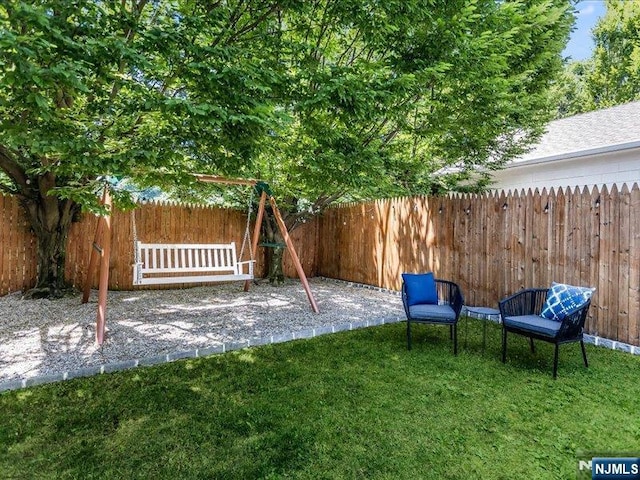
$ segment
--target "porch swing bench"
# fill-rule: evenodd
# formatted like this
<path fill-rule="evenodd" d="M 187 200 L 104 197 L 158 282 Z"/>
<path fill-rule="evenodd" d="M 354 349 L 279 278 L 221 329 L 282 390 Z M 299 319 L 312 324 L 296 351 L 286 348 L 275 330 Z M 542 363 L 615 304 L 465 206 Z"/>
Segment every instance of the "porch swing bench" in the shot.
<path fill-rule="evenodd" d="M 235 242 L 227 244 L 175 244 L 143 243 L 136 240 L 135 245 L 136 250 L 133 279 L 134 285 L 218 282 L 250 280 L 254 279 L 254 266 L 255 260 L 243 261 L 238 261 Z"/>
<path fill-rule="evenodd" d="M 250 237 L 250 222 L 253 202 L 250 195 L 248 203 L 248 211 L 244 238 L 238 255 L 235 242 L 210 244 L 158 243 L 144 243 L 138 240 L 135 212 L 131 209 L 131 222 L 133 238 L 133 285 L 175 284 L 244 281 L 244 290 L 248 291 L 250 282 L 254 277 L 255 260 L 254 253 L 256 251 L 267 199 L 269 200 L 275 218 L 313 311 L 318 314 L 319 310 L 309 286 L 307 279 L 275 200 L 267 185 L 257 180 L 241 179 L 230 179 L 213 175 L 194 174 L 199 182 L 250 186 L 251 192 L 260 191 L 260 199 L 254 229 L 253 241 Z M 83 290 L 82 303 L 87 303 L 90 295 L 94 273 L 97 266 L 99 273 L 98 309 L 96 320 L 96 342 L 100 345 L 104 343 L 111 246 L 111 212 L 112 206 L 109 185 L 105 183 L 101 204 L 107 208 L 107 214 L 99 218 L 97 226 Z M 237 261 L 243 259 L 244 249 L 248 245 L 249 261 Z"/>

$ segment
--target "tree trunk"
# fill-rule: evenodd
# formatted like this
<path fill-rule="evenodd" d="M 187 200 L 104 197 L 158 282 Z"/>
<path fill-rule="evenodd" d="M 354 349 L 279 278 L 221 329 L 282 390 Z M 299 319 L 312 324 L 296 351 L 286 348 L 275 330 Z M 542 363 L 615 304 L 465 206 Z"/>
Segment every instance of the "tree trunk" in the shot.
<path fill-rule="evenodd" d="M 285 279 L 283 265 L 284 251 L 285 253 L 284 239 L 278 227 L 273 213 L 270 209 L 266 212 L 264 226 L 264 235 L 267 244 L 266 261 L 269 283 L 273 285 L 279 285 L 283 284 Z"/>
<path fill-rule="evenodd" d="M 269 269 L 268 276 L 270 284 L 275 285 L 279 285 L 283 284 L 285 279 L 283 267 L 283 260 L 285 248 L 281 247 L 275 247 L 271 249 L 269 265 Z"/>
<path fill-rule="evenodd" d="M 36 199 L 23 199 L 22 203 L 33 231 L 37 240 L 37 278 L 35 287 L 26 293 L 25 298 L 61 297 L 69 287 L 65 279 L 65 265 L 67 241 L 71 225 L 74 217 L 79 211 L 79 207 L 75 202 L 47 195 L 41 195 Z"/>

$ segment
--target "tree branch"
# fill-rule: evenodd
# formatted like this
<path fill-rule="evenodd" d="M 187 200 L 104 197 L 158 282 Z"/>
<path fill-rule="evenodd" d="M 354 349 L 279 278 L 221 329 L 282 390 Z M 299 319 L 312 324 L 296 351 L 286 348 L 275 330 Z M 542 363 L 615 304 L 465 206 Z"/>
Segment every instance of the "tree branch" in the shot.
<path fill-rule="evenodd" d="M 216 47 L 223 41 L 224 33 L 229 31 L 233 25 L 235 25 L 239 19 L 241 15 L 240 10 L 244 2 L 243 0 L 240 0 L 238 4 L 234 8 L 230 15 L 226 25 L 224 29 L 222 29 L 220 34 L 211 42 L 211 47 Z"/>
<path fill-rule="evenodd" d="M 0 192 L 2 192 L 6 193 L 10 195 L 16 195 L 17 193 L 17 191 L 12 189 L 5 185 L 0 183 Z"/>
<path fill-rule="evenodd" d="M 287 228 L 291 231 L 303 224 L 314 217 L 319 213 L 323 211 L 346 193 L 343 189 L 332 194 L 327 194 L 321 195 L 313 202 L 311 211 L 291 212 L 287 212 L 287 221 L 288 219 Z"/>
<path fill-rule="evenodd" d="M 132 8 L 137 15 L 135 20 L 137 25 L 144 8 L 148 2 L 148 0 L 139 0 L 137 4 L 134 0 L 132 2 Z M 109 98 L 111 102 L 114 100 L 120 89 L 122 84 L 118 76 L 114 82 Z M 125 33 L 125 45 L 130 45 L 134 38 L 137 32 L 132 26 Z M 118 73 L 122 75 L 126 66 L 124 59 L 120 58 L 118 66 Z M 123 8 L 126 0 L 122 0 Z"/>
<path fill-rule="evenodd" d="M 341 66 L 344 59 L 351 51 L 351 58 L 346 61 L 345 65 L 352 66 L 356 58 L 357 58 L 355 45 L 361 34 L 361 30 L 357 30 L 350 44 L 349 44 L 338 58 L 337 64 Z"/>
<path fill-rule="evenodd" d="M 261 15 L 253 22 L 249 23 L 245 25 L 233 35 L 229 38 L 229 42 L 233 42 L 238 41 L 239 37 L 253 30 L 268 18 L 269 15 L 278 10 L 279 6 L 277 3 L 275 3 L 270 7 Z"/>
<path fill-rule="evenodd" d="M 18 188 L 18 192 L 11 192 L 13 193 L 17 193 L 21 190 L 23 191 L 27 190 L 29 183 L 29 179 L 24 168 L 23 169 L 15 159 L 21 155 L 17 152 L 12 152 L 6 147 L 0 144 L 0 169 L 15 183 Z"/>

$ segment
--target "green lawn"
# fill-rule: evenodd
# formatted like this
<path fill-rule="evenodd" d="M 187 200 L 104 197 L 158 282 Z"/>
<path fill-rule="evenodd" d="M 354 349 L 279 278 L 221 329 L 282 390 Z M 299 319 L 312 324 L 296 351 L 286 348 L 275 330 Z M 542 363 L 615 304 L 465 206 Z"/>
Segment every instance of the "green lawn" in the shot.
<path fill-rule="evenodd" d="M 561 347 L 558 380 L 552 380 L 552 345 L 538 343 L 535 355 L 531 355 L 526 339 L 511 335 L 507 365 L 500 362 L 498 325 L 489 324 L 487 349 L 482 350 L 481 321 L 464 319 L 460 326 L 460 354 L 454 358 L 446 327 L 417 326 L 411 353 L 406 350 L 404 323 L 255 348 L 217 356 L 7 392 L 0 395 L 0 478 L 88 478 L 219 479 L 283 478 L 490 479 L 575 478 L 577 450 L 629 451 L 640 448 L 640 357 L 587 345 L 590 368 L 584 369 L 578 344 Z"/>

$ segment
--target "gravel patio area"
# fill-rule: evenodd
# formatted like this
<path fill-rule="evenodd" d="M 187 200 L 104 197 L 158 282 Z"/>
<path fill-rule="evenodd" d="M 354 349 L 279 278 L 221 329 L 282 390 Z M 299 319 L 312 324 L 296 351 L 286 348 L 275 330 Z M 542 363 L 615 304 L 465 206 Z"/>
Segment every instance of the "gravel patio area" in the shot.
<path fill-rule="evenodd" d="M 0 391 L 75 377 L 169 361 L 179 358 L 200 356 L 255 345 L 311 337 L 321 334 L 402 320 L 404 316 L 401 300 L 396 293 L 316 277 L 309 282 L 320 311 L 319 315 L 312 312 L 301 284 L 294 280 L 288 280 L 283 287 L 274 287 L 265 282 L 255 284 L 247 294 L 239 283 L 171 290 L 109 291 L 105 343 L 100 347 L 95 342 L 95 324 L 98 292 L 93 292 L 88 304 L 80 305 L 80 295 L 56 300 L 22 300 L 20 292 L 0 297 Z"/>

